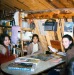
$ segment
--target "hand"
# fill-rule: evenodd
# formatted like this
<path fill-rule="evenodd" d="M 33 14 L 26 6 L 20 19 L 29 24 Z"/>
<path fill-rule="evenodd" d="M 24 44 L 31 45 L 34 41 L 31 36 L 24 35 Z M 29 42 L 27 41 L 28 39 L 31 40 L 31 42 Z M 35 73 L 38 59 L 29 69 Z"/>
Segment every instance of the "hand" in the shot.
<path fill-rule="evenodd" d="M 52 61 L 55 63 L 57 63 L 61 61 L 63 59 L 59 58 Z"/>
<path fill-rule="evenodd" d="M 18 56 L 17 54 L 13 54 L 16 59 Z"/>

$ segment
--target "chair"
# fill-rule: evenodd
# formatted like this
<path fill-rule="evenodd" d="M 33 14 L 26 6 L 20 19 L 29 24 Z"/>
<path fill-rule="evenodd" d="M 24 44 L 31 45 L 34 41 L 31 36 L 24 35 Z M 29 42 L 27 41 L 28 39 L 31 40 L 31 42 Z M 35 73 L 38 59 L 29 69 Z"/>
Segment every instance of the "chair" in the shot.
<path fill-rule="evenodd" d="M 1 64 L 0 67 L 0 75 L 3 75 L 1 68 Z"/>
<path fill-rule="evenodd" d="M 59 51 L 63 50 L 62 49 L 61 46 L 61 42 L 58 40 L 50 40 L 51 46 Z M 61 73 L 61 71 L 65 65 L 65 64 L 66 63 L 62 64 L 61 65 L 56 67 L 57 70 L 60 70 Z"/>
<path fill-rule="evenodd" d="M 56 40 L 50 40 L 51 46 L 56 49 L 60 51 L 61 51 L 61 45 L 60 41 Z"/>

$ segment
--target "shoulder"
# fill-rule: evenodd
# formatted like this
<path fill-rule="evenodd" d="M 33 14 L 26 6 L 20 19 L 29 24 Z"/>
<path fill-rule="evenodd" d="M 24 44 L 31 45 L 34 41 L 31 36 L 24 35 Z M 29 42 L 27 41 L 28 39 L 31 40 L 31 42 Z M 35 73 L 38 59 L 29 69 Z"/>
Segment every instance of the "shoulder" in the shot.
<path fill-rule="evenodd" d="M 29 47 L 33 46 L 32 42 L 31 44 L 30 42 Z"/>
<path fill-rule="evenodd" d="M 74 49 L 74 46 L 71 48 Z"/>
<path fill-rule="evenodd" d="M 39 47 L 41 44 L 39 41 L 38 43 Z"/>
<path fill-rule="evenodd" d="M 73 50 L 74 52 L 74 46 L 72 46 L 72 48 L 68 51 Z"/>
<path fill-rule="evenodd" d="M 74 46 L 72 46 L 72 48 L 67 51 L 67 53 L 71 53 L 74 52 Z"/>
<path fill-rule="evenodd" d="M 0 50 L 2 50 L 6 48 L 4 46 L 0 44 Z"/>
<path fill-rule="evenodd" d="M 5 54 L 6 52 L 6 48 L 2 45 L 0 43 L 0 53 Z"/>

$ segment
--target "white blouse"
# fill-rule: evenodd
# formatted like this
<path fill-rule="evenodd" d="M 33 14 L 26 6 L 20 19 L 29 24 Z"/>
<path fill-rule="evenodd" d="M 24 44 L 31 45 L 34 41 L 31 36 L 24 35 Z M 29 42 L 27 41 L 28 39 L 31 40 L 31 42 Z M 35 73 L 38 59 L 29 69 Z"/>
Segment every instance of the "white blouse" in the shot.
<path fill-rule="evenodd" d="M 33 45 L 33 49 L 32 54 L 38 51 L 38 43 L 35 43 L 37 44 L 32 43 Z"/>

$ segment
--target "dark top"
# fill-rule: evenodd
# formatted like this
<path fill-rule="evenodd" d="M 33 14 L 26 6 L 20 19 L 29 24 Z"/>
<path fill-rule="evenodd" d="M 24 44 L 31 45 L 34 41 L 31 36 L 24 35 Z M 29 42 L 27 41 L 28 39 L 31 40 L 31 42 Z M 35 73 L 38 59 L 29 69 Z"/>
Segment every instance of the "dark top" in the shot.
<path fill-rule="evenodd" d="M 71 49 L 67 50 L 66 54 L 67 52 L 66 58 L 67 64 L 71 59 L 72 58 L 74 57 L 74 45 Z"/>

